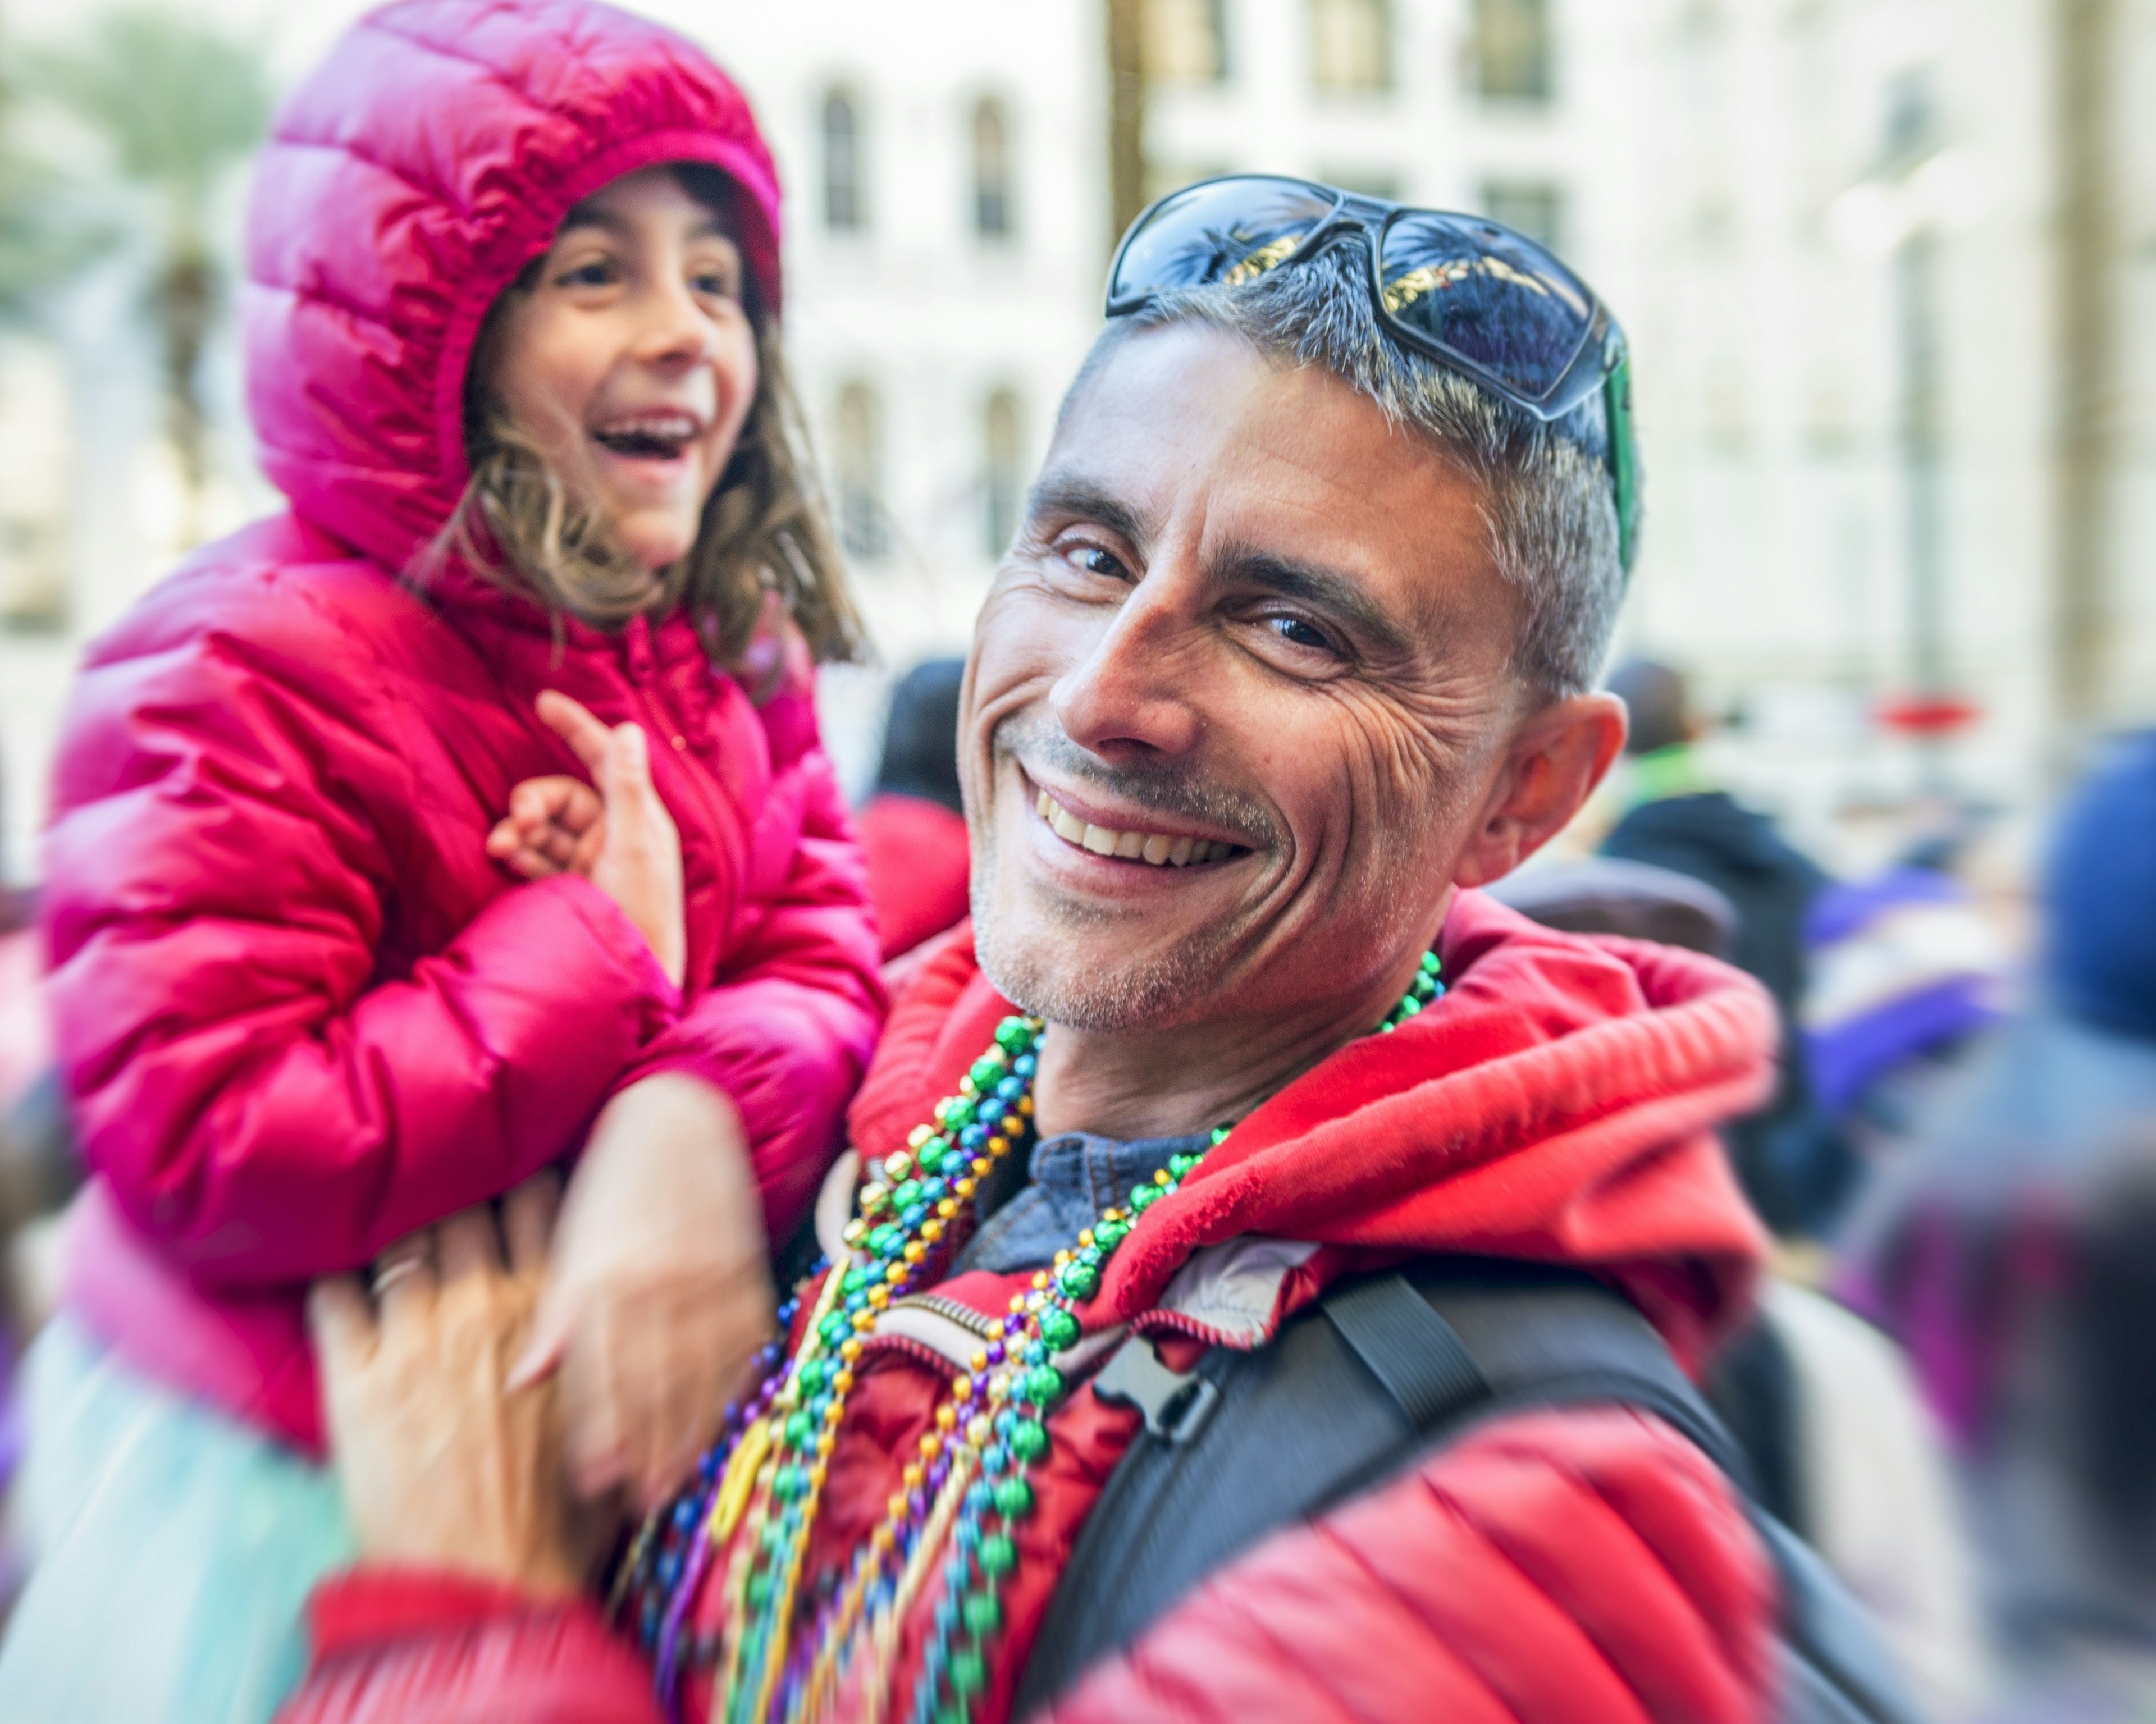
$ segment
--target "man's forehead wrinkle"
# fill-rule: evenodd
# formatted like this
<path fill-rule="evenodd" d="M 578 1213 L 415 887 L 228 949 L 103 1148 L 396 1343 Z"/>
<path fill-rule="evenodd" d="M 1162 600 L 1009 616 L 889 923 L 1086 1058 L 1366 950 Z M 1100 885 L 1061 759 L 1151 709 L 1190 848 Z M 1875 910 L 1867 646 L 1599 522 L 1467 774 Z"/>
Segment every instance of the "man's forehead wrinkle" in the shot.
<path fill-rule="evenodd" d="M 1029 490 L 1028 513 L 1034 519 L 1060 515 L 1090 520 L 1109 528 L 1137 545 L 1149 544 L 1158 536 L 1161 525 L 1157 515 L 1144 505 L 1120 494 L 1122 487 L 1107 477 L 1068 466 L 1045 472 Z"/>

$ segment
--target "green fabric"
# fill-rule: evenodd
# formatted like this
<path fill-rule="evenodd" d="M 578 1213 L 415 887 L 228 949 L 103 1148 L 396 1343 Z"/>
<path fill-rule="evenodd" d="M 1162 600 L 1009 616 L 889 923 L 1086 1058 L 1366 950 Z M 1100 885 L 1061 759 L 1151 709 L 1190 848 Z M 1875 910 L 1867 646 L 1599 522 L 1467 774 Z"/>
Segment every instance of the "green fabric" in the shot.
<path fill-rule="evenodd" d="M 1630 805 L 1635 806 L 1681 796 L 1697 794 L 1713 788 L 1699 769 L 1693 744 L 1681 741 L 1633 757 L 1630 782 Z"/>
<path fill-rule="evenodd" d="M 263 1434 L 165 1388 L 123 1364 L 64 1315 L 49 1326 L 25 1358 L 29 1447 L 13 1506 L 34 1568 L 0 1646 L 0 1718 L 53 1724 L 265 1724 L 304 1673 L 306 1653 L 301 1608 L 315 1583 L 355 1557 L 334 1475 Z"/>

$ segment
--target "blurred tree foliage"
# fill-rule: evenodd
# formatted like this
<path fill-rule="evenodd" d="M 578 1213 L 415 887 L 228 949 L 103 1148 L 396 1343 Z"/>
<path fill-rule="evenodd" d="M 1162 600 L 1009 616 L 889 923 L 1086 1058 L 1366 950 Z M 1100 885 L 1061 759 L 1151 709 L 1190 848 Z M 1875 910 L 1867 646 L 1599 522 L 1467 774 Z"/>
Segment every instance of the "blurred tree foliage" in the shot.
<path fill-rule="evenodd" d="M 3 127 L 8 105 L 5 92 L 0 92 L 0 321 L 24 321 L 31 318 L 45 292 L 76 275 L 87 264 L 110 249 L 118 237 L 113 228 L 80 218 L 66 208 L 64 177 L 18 148 Z"/>
<path fill-rule="evenodd" d="M 105 13 L 74 45 L 26 48 L 17 55 L 16 95 L 54 101 L 105 143 L 112 171 L 154 210 L 148 305 L 160 344 L 172 433 L 190 493 L 199 493 L 207 475 L 205 419 L 198 380 L 199 361 L 226 287 L 210 237 L 212 202 L 224 176 L 262 137 L 272 105 L 270 84 L 261 54 L 160 6 L 136 6 Z M 12 290 L 18 300 L 74 270 L 113 242 L 110 227 L 80 214 L 81 199 L 67 195 L 58 170 L 44 167 L 0 131 L 0 300 Z M 17 131 L 28 116 L 18 100 L 0 112 Z M 19 257 L 23 284 L 8 280 Z"/>

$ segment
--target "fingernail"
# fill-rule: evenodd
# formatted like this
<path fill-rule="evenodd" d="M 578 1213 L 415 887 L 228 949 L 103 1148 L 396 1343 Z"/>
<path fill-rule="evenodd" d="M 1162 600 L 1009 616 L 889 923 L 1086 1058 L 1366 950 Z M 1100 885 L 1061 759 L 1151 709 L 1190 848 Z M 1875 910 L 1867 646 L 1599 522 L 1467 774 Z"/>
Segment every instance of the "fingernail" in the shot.
<path fill-rule="evenodd" d="M 505 1383 L 506 1392 L 515 1393 L 531 1386 L 543 1378 L 552 1368 L 553 1363 L 546 1347 L 536 1343 L 528 1347 L 512 1368 Z"/>

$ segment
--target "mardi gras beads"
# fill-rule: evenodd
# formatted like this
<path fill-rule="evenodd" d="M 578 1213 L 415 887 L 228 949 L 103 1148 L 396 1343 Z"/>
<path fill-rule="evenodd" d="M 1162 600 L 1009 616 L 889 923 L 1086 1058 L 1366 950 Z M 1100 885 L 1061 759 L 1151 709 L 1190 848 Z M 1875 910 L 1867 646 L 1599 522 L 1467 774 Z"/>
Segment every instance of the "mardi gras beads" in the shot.
<path fill-rule="evenodd" d="M 906 1715 L 913 1724 L 968 1724 L 991 1677 L 990 1659 L 1004 1624 L 1004 1593 L 1019 1564 L 1019 1533 L 1037 1501 L 1033 1476 L 1051 1452 L 1048 1419 L 1070 1388 L 1055 1361 L 1081 1334 L 1076 1309 L 1098 1293 L 1108 1263 L 1148 1209 L 1179 1189 L 1204 1155 L 1176 1154 L 1035 1275 L 952 1384 L 874 1530 L 811 1610 L 810 1633 L 796 1645 L 805 1557 L 863 1340 L 892 1301 L 929 1284 L 975 1220 L 981 1184 L 1005 1158 L 1029 1145 L 1042 1020 L 1014 1016 L 902 1149 L 866 1167 L 843 1237 L 848 1255 L 824 1274 L 791 1359 L 766 1356 L 768 1374 L 700 1469 L 697 1485 L 642 1535 L 632 1558 L 639 1633 L 655 1658 L 658 1692 L 670 1711 L 678 1693 L 682 1621 L 717 1552 L 732 1543 L 723 1583 L 726 1609 L 716 1716 L 734 1724 L 813 1718 L 834 1704 L 842 1677 L 864 1656 L 880 1682 L 896 1656 L 898 1625 L 927 1588 L 941 1588 Z M 1394 1031 L 1444 993 L 1435 954 L 1424 953 L 1411 986 L 1373 1033 Z M 806 1280 L 783 1316 L 795 1321 Z"/>

